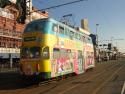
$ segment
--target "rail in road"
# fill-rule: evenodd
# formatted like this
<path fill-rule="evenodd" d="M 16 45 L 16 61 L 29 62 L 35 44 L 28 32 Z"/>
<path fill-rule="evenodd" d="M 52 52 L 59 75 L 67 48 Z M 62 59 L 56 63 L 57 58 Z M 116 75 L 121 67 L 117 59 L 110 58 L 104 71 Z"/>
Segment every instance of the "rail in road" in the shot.
<path fill-rule="evenodd" d="M 107 71 L 105 70 L 104 70 L 102 71 L 101 72 L 96 74 L 93 76 L 89 78 L 84 80 L 84 82 L 80 81 L 77 81 L 80 83 L 76 83 L 78 84 L 72 86 L 68 88 L 63 91 L 62 91 L 57 94 L 65 94 L 66 93 L 67 94 L 72 92 L 72 94 L 74 94 L 79 93 L 76 91 L 80 89 L 79 88 L 82 86 L 88 85 L 86 84 L 80 84 L 83 83 L 88 82 L 89 85 L 93 80 L 94 79 L 95 79 L 100 79 L 96 82 L 98 83 L 98 82 L 101 79 L 105 79 L 105 77 L 101 74 L 107 75 Z M 89 89 L 91 86 L 86 88 L 84 91 L 85 93 L 83 94 L 97 94 L 98 91 L 105 85 L 107 81 L 111 79 L 118 71 L 120 71 L 121 68 L 123 68 L 123 66 L 121 67 L 114 73 L 106 80 L 105 81 L 103 80 L 103 82 L 101 82 L 98 86 L 94 85 L 96 86 L 94 89 L 90 90 L 87 92 L 87 88 Z M 110 66 L 110 69 L 115 71 L 115 67 L 119 65 L 119 64 L 115 65 L 114 64 L 111 68 Z"/>
<path fill-rule="evenodd" d="M 27 85 L 26 86 L 25 82 L 21 82 L 23 81 L 18 79 L 20 79 L 20 76 L 17 74 L 19 73 L 12 73 L 12 75 L 8 74 L 10 75 L 4 74 L 0 74 L 0 94 L 18 94 L 16 93 L 25 94 L 29 94 L 27 93 L 34 94 L 122 94 L 123 91 L 124 93 L 124 89 L 122 90 L 125 79 L 125 77 L 122 76 L 125 75 L 125 64 L 124 66 L 125 59 L 117 61 L 111 61 L 107 62 L 97 63 L 95 68 L 93 69 L 95 70 L 89 71 L 87 72 L 78 76 L 70 77 L 64 80 L 57 81 L 53 81 L 48 83 L 44 85 L 41 85 L 39 86 L 35 84 Z M 7 81 L 7 78 L 11 78 L 9 79 Z"/>

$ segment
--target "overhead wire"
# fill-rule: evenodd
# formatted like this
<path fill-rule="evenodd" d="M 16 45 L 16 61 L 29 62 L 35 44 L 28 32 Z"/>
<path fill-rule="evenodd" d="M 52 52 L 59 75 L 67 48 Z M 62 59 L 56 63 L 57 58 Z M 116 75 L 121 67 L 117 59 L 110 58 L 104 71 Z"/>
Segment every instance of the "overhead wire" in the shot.
<path fill-rule="evenodd" d="M 62 6 L 69 5 L 75 3 L 77 3 L 83 1 L 89 1 L 87 0 L 78 0 L 70 2 L 57 5 L 46 8 L 40 9 L 33 12 L 41 11 L 45 11 L 45 10 L 57 8 Z"/>

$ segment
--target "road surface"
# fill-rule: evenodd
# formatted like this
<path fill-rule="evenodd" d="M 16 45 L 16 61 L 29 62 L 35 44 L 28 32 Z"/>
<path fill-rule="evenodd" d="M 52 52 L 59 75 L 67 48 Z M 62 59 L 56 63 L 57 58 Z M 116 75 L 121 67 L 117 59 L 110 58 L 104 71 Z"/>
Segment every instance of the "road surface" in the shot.
<path fill-rule="evenodd" d="M 124 92 L 125 87 L 124 82 L 125 84 L 125 59 L 120 59 L 120 60 L 96 63 L 96 67 L 92 70 L 90 70 L 83 74 L 77 76 L 71 77 L 58 81 L 54 81 L 50 82 L 47 84 L 42 84 L 38 85 L 36 84 L 32 84 L 28 82 L 22 81 L 18 72 L 0 73 L 0 94 L 125 94 L 125 90 Z"/>

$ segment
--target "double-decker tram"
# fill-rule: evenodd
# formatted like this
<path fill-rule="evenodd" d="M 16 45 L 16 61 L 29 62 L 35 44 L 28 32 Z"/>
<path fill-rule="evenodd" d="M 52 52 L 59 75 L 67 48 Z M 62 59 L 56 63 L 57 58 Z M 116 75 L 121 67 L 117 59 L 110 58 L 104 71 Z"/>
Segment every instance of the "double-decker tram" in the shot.
<path fill-rule="evenodd" d="M 21 73 L 26 76 L 40 76 L 42 80 L 43 79 L 47 79 L 57 77 L 63 75 L 74 73 L 76 74 L 80 74 L 84 72 L 86 70 L 94 67 L 94 54 L 92 40 L 90 36 L 85 33 L 77 29 L 71 27 L 67 25 L 57 21 L 51 18 L 46 18 L 44 19 L 40 19 L 33 21 L 28 24 L 27 25 L 24 31 L 23 36 L 21 51 L 21 59 L 20 63 Z"/>

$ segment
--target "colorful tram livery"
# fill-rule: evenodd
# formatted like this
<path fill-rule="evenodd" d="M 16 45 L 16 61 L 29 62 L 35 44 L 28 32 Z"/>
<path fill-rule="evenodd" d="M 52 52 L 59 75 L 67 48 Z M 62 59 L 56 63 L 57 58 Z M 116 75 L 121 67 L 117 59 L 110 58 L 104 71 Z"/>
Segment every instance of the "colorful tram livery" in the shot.
<path fill-rule="evenodd" d="M 47 18 L 45 19 L 41 19 L 30 22 L 26 27 L 23 34 L 23 40 L 21 50 L 21 61 L 20 65 L 21 69 L 21 73 L 25 75 L 26 76 L 40 75 L 43 79 L 47 79 L 56 77 L 72 73 L 80 74 L 82 73 L 89 68 L 95 67 L 94 66 L 94 54 L 92 41 L 90 37 L 86 34 L 83 32 L 66 25 L 51 18 Z"/>

